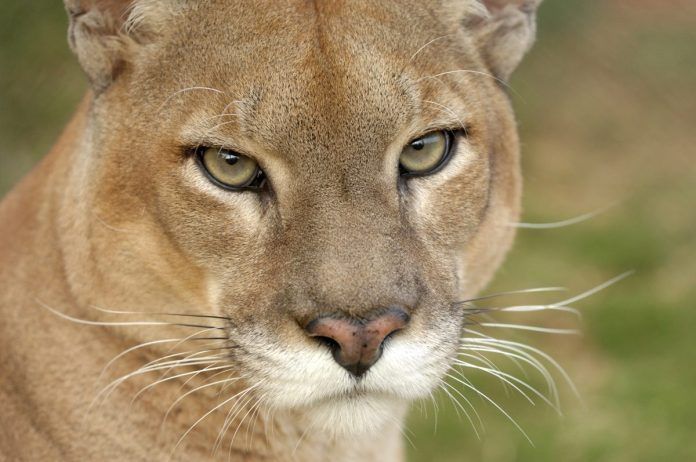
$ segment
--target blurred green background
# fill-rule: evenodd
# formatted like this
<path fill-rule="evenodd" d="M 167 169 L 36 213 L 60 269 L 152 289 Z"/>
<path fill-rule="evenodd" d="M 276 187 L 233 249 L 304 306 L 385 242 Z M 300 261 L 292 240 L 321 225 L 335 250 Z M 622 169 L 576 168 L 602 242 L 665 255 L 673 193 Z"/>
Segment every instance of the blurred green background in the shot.
<path fill-rule="evenodd" d="M 538 43 L 512 81 L 523 143 L 523 165 L 526 182 L 524 222 L 552 222 L 618 204 L 589 221 L 558 229 L 521 229 L 516 246 L 488 292 L 544 286 L 565 286 L 576 294 L 631 268 L 637 272 L 619 284 L 576 304 L 584 314 L 579 323 L 566 314 L 536 314 L 506 318 L 549 327 L 582 327 L 581 336 L 561 336 L 513 331 L 488 332 L 538 347 L 553 354 L 573 378 L 582 394 L 584 405 L 572 396 L 568 386 L 561 386 L 564 416 L 560 417 L 542 403 L 533 406 L 486 374 L 466 372 L 469 379 L 513 416 L 534 442 L 534 447 L 496 409 L 460 386 L 481 414 L 486 430 L 479 440 L 465 418 L 458 418 L 446 396 L 436 395 L 437 411 L 431 402 L 415 406 L 406 431 L 411 440 L 409 461 L 696 461 L 696 451 L 696 239 L 696 2 L 689 0 L 546 0 L 540 11 Z M 50 148 L 85 89 L 84 79 L 66 45 L 66 21 L 60 1 L 2 0 L 0 22 L 0 195 L 6 192 Z M 536 294 L 495 300 L 489 305 L 556 301 L 563 295 Z M 500 368 L 524 378 L 513 364 L 500 363 Z M 530 373 L 529 381 L 536 386 L 542 382 Z"/>

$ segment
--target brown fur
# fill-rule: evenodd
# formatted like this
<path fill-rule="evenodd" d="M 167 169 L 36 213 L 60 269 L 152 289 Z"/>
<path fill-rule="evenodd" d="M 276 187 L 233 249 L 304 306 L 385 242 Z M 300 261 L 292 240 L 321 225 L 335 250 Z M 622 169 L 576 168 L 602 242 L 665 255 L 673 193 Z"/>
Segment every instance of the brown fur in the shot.
<path fill-rule="evenodd" d="M 262 402 L 259 412 L 240 423 L 240 435 L 231 442 L 232 460 L 400 460 L 402 453 L 399 425 L 415 385 L 429 389 L 446 369 L 458 343 L 463 313 L 451 303 L 476 293 L 486 284 L 510 245 L 519 211 L 518 141 L 511 107 L 498 79 L 506 79 L 532 41 L 534 2 L 516 2 L 503 9 L 497 0 L 486 17 L 472 1 L 326 1 L 142 0 L 130 11 L 121 2 L 65 0 L 71 16 L 70 43 L 94 86 L 51 153 L 0 204 L 0 317 L 0 407 L 3 411 L 0 460 L 166 460 L 182 432 L 218 402 L 215 389 L 205 389 L 183 402 L 159 434 L 163 412 L 181 392 L 182 379 L 163 383 L 130 407 L 131 396 L 148 381 L 127 381 L 102 405 L 87 412 L 95 380 L 104 364 L 124 349 L 149 340 L 183 337 L 192 331 L 175 327 L 96 327 L 71 323 L 51 313 L 50 309 L 81 319 L 109 321 L 164 319 L 147 313 L 172 312 L 225 316 L 227 363 L 245 377 L 224 395 L 263 381 L 251 395 Z M 337 393 L 301 401 L 300 391 L 323 392 L 335 383 L 307 375 L 305 384 L 284 382 L 295 368 L 311 367 L 310 354 L 338 376 L 326 349 L 305 335 L 300 326 L 321 313 L 340 311 L 355 316 L 389 305 L 407 306 L 412 323 L 394 339 L 394 345 L 416 346 L 430 353 L 417 370 L 430 374 L 409 385 L 408 377 L 379 378 L 381 363 L 389 364 L 389 344 L 366 388 L 356 395 Z M 269 177 L 271 194 L 219 190 L 202 176 L 184 150 L 199 144 L 229 147 L 256 157 Z M 436 128 L 457 128 L 461 122 L 470 128 L 449 166 L 432 176 L 401 181 L 396 170 L 398 151 L 412 138 Z M 227 446 L 214 456 L 209 452 L 225 415 L 215 412 L 174 451 L 173 460 L 226 460 Z M 122 358 L 123 374 L 167 353 L 167 348 L 155 346 Z M 368 414 L 336 430 L 327 414 L 353 409 Z M 146 313 L 128 318 L 99 311 L 93 307 Z M 280 399 L 298 399 L 295 405 L 280 405 Z M 224 109 L 236 116 L 218 117 Z"/>

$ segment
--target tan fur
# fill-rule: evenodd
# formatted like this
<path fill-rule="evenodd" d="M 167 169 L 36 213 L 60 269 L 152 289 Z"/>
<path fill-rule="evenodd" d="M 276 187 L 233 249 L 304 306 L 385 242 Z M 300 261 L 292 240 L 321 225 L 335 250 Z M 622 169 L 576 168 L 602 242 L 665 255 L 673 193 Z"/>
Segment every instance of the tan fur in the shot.
<path fill-rule="evenodd" d="M 102 366 L 124 349 L 146 341 L 188 336 L 193 330 L 170 326 L 100 327 L 70 323 L 50 310 L 83 320 L 169 320 L 157 312 L 226 316 L 220 345 L 231 349 L 225 361 L 241 379 L 221 395 L 226 398 L 252 384 L 258 387 L 248 395 L 260 403 L 259 412 L 233 418 L 241 427 L 229 450 L 232 460 L 386 461 L 403 459 L 400 425 L 409 401 L 428 394 L 448 367 L 458 343 L 463 313 L 451 303 L 476 293 L 487 283 L 510 245 L 519 211 L 520 184 L 517 135 L 511 108 L 499 79 L 505 79 L 532 43 L 534 2 L 500 8 L 500 1 L 491 2 L 489 15 L 474 1 L 341 1 L 143 0 L 134 4 L 113 0 L 65 0 L 71 17 L 70 43 L 94 86 L 51 153 L 0 204 L 0 358 L 1 460 L 167 460 L 180 435 L 218 402 L 217 387 L 206 388 L 182 402 L 159 433 L 163 414 L 175 398 L 202 381 L 173 380 L 159 385 L 130 407 L 132 395 L 149 382 L 142 377 L 127 381 L 101 405 L 88 410 Z M 354 385 L 322 345 L 307 337 L 299 326 L 322 313 L 340 311 L 356 316 L 396 303 L 411 310 L 412 323 L 395 337 L 361 385 Z M 222 191 L 206 180 L 184 150 L 199 144 L 229 147 L 255 156 L 269 177 L 272 194 Z M 400 149 L 411 139 L 435 128 L 456 128 L 462 122 L 471 131 L 446 169 L 430 177 L 399 180 L 396 167 Z M 209 453 L 226 413 L 213 411 L 178 447 L 171 460 L 227 460 L 228 448 Z M 168 353 L 166 347 L 157 345 L 123 357 L 117 369 L 123 374 Z M 145 313 L 137 316 L 107 314 L 97 308 Z"/>

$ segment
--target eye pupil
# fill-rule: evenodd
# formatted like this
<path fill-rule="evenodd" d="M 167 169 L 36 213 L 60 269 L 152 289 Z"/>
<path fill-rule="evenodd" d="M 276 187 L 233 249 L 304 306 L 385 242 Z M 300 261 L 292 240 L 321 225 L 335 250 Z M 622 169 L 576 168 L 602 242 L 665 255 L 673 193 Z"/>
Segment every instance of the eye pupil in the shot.
<path fill-rule="evenodd" d="M 234 165 L 239 161 L 239 157 L 233 154 L 225 153 L 226 154 L 221 154 L 221 156 L 228 165 Z"/>
<path fill-rule="evenodd" d="M 415 140 L 411 143 L 411 147 L 416 150 L 420 151 L 421 150 L 425 147 L 425 141 L 421 138 L 416 140 Z"/>
<path fill-rule="evenodd" d="M 417 176 L 428 175 L 436 172 L 445 164 L 449 157 L 452 145 L 454 134 L 450 131 L 442 130 L 432 132 L 413 140 L 405 146 L 400 155 L 399 162 L 400 171 L 402 175 L 411 176 Z"/>
<path fill-rule="evenodd" d="M 216 148 L 212 147 L 202 147 L 197 150 L 196 154 L 198 164 L 209 179 L 215 184 L 223 188 L 232 190 L 249 189 L 260 189 L 264 183 L 265 177 L 257 162 L 252 158 L 227 149 Z"/>

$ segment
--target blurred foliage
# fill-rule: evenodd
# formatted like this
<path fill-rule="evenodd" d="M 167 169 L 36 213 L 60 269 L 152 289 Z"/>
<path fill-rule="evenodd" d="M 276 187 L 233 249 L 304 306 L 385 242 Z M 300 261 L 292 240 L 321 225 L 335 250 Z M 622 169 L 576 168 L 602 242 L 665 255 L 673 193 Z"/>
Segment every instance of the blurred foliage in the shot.
<path fill-rule="evenodd" d="M 479 440 L 465 417 L 459 418 L 447 396 L 436 395 L 437 410 L 429 401 L 415 407 L 406 432 L 412 443 L 409 452 L 410 461 L 613 461 L 696 461 L 696 344 L 691 330 L 696 327 L 696 211 L 696 133 L 696 3 L 686 0 L 546 0 L 540 12 L 538 44 L 512 81 L 512 97 L 519 114 L 526 184 L 524 221 L 552 222 L 619 203 L 591 220 L 565 228 L 541 230 L 521 229 L 516 246 L 489 292 L 541 286 L 567 286 L 576 294 L 630 268 L 637 272 L 619 284 L 576 304 L 584 312 L 581 337 L 512 332 L 496 333 L 552 352 L 577 383 L 584 406 L 562 386 L 564 417 L 560 417 L 540 403 L 534 407 L 484 374 L 466 374 L 471 381 L 511 414 L 532 439 L 534 446 L 494 407 L 459 386 L 477 408 L 487 429 Z M 0 17 L 0 193 L 7 191 L 51 146 L 85 89 L 84 79 L 65 42 L 66 19 L 59 1 L 45 2 L 4 0 Z M 538 325 L 567 327 L 573 323 L 567 316 L 530 314 L 516 319 Z M 556 300 L 550 295 L 528 295 L 504 299 L 507 304 Z M 515 373 L 515 366 L 508 364 L 504 370 Z"/>

